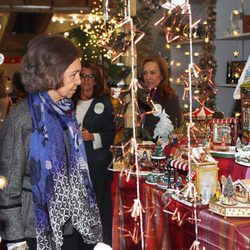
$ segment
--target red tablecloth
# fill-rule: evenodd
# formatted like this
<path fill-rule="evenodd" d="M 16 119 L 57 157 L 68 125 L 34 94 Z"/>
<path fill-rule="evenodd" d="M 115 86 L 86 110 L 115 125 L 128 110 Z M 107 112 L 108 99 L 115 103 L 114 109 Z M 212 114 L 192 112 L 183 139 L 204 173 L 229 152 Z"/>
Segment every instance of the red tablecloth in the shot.
<path fill-rule="evenodd" d="M 219 177 L 223 175 L 224 175 L 227 177 L 229 174 L 234 182 L 235 181 L 238 179 L 246 179 L 250 178 L 250 168 L 240 165 L 236 163 L 234 158 L 224 158 L 214 157 L 215 160 L 218 161 L 219 170 L 218 173 Z"/>
<path fill-rule="evenodd" d="M 193 212 L 192 208 L 188 207 L 173 200 L 169 203 L 169 198 L 164 195 L 164 191 L 156 188 L 156 187 L 144 183 L 144 179 L 140 179 L 140 199 L 144 210 L 143 217 L 144 250 L 172 250 L 189 249 L 195 238 L 194 225 L 188 222 L 187 218 L 192 217 Z M 137 250 L 142 249 L 141 242 L 134 242 L 133 238 L 126 232 L 128 231 L 133 232 L 134 228 L 134 220 L 131 216 L 131 212 L 128 212 L 137 196 L 136 191 L 136 179 L 131 179 L 127 183 L 124 178 L 116 174 L 115 179 L 119 179 L 116 194 L 114 202 L 114 221 L 113 228 L 114 232 L 113 247 L 114 250 L 126 250 L 130 249 Z M 186 217 L 181 223 L 176 220 L 172 220 L 172 215 L 162 211 L 165 208 L 173 213 L 177 206 L 181 217 L 182 218 Z M 168 207 L 164 207 L 168 204 Z"/>
<path fill-rule="evenodd" d="M 193 217 L 193 208 L 187 206 L 167 197 L 163 191 L 154 186 L 150 185 L 144 183 L 144 179 L 140 179 L 140 199 L 145 212 L 143 216 L 144 250 L 180 250 L 189 249 L 196 237 L 194 225 L 187 219 Z M 198 225 L 198 239 L 201 245 L 210 250 L 226 249 L 231 250 L 243 250 L 250 249 L 250 218 L 231 218 L 225 219 L 221 216 L 213 214 L 207 211 L 207 206 L 197 207 L 197 216 L 200 221 Z M 127 232 L 130 231 L 132 234 L 134 227 L 134 221 L 128 208 L 131 208 L 136 197 L 136 183 L 135 179 L 131 179 L 127 182 L 117 174 L 115 178 L 119 183 L 114 201 L 114 233 L 113 250 L 141 250 L 141 241 L 135 243 L 132 238 Z M 170 212 L 174 212 L 177 207 L 180 216 L 180 220 L 174 219 L 172 214 L 164 212 L 164 209 Z M 120 229 L 126 229 L 125 231 Z"/>
<path fill-rule="evenodd" d="M 212 250 L 224 249 L 229 250 L 250 250 L 250 218 L 229 218 L 225 219 L 221 216 L 213 214 L 206 210 L 200 211 L 199 217 L 201 220 L 198 227 L 199 239 L 201 246 L 207 249 Z"/>

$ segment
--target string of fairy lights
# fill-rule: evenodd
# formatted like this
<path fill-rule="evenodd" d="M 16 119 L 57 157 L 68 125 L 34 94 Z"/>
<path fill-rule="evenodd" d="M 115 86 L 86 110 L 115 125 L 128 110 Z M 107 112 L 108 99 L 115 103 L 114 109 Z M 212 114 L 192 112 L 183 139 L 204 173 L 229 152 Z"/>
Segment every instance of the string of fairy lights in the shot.
<path fill-rule="evenodd" d="M 63 34 L 73 40 L 76 44 L 78 46 L 82 49 L 83 53 L 83 60 L 92 60 L 99 59 L 100 55 L 105 58 L 109 59 L 111 58 L 110 53 L 108 48 L 106 48 L 107 42 L 111 42 L 113 38 L 113 35 L 117 29 L 116 25 L 123 19 L 123 14 L 118 11 L 110 18 L 108 12 L 112 11 L 107 6 L 108 2 L 106 0 L 103 4 L 103 0 L 95 1 L 94 0 L 92 8 L 91 13 L 87 15 L 81 22 L 79 28 L 82 33 L 82 37 L 86 37 L 83 41 L 79 41 L 75 40 L 74 33 L 71 36 L 71 31 Z"/>
<path fill-rule="evenodd" d="M 128 8 L 124 20 L 122 24 L 130 23 L 130 29 L 129 29 L 131 37 L 130 44 L 131 46 L 129 47 L 131 51 L 130 55 L 131 59 L 131 65 L 132 71 L 131 82 L 128 89 L 131 91 L 132 113 L 133 134 L 132 138 L 127 145 L 129 145 L 126 151 L 123 151 L 124 155 L 121 157 L 125 158 L 125 154 L 129 151 L 133 156 L 135 162 L 134 164 L 135 168 L 136 180 L 136 189 L 137 197 L 134 201 L 133 205 L 130 209 L 131 213 L 131 217 L 133 217 L 136 223 L 133 232 L 138 230 L 139 225 L 140 227 L 140 241 L 138 237 L 132 237 L 133 235 L 129 230 L 130 235 L 135 243 L 141 242 L 142 249 L 144 249 L 144 240 L 143 221 L 142 214 L 144 209 L 143 208 L 140 199 L 139 171 L 137 155 L 136 129 L 136 122 L 137 112 L 136 107 L 137 107 L 135 99 L 137 95 L 137 83 L 134 74 L 135 74 L 134 70 L 135 62 L 134 39 L 133 30 L 134 32 L 133 22 L 130 16 L 130 1 L 128 1 Z M 190 114 L 190 119 L 188 127 L 188 148 L 190 149 L 191 147 L 190 143 L 191 139 L 190 132 L 193 126 L 192 117 L 192 80 L 193 78 L 192 71 L 196 77 L 198 76 L 197 67 L 194 67 L 193 59 L 192 38 L 192 27 L 196 26 L 192 22 L 192 18 L 191 9 L 190 5 L 188 1 L 183 1 L 180 3 L 177 1 L 173 1 L 167 8 L 172 9 L 177 6 L 180 6 L 183 11 L 187 13 L 188 18 L 189 32 L 190 51 L 189 78 L 189 86 Z M 196 207 L 196 189 L 190 178 L 189 179 L 188 187 L 187 191 L 194 199 L 194 214 L 192 219 L 195 224 L 195 230 L 196 238 L 193 244 L 190 249 L 199 249 L 198 232 L 197 216 Z M 190 150 L 188 151 L 188 155 L 189 171 L 191 171 L 191 161 Z M 165 17 L 163 17 L 157 24 L 163 25 L 163 21 Z M 137 220 L 137 217 L 141 220 L 138 226 Z M 165 28 L 165 31 L 169 34 L 169 30 Z M 120 229 L 127 232 L 127 229 Z M 166 39 L 171 37 L 166 35 Z M 190 172 L 188 176 L 191 176 Z M 175 2 L 176 4 L 172 3 Z"/>

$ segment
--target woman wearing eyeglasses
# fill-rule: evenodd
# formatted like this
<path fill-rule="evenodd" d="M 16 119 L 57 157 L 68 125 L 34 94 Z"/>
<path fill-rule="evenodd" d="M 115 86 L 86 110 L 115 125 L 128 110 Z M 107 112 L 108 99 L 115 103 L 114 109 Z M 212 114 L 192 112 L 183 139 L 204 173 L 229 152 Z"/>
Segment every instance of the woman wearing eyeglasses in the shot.
<path fill-rule="evenodd" d="M 104 243 L 111 245 L 112 243 L 112 213 L 111 190 L 111 179 L 112 175 L 108 168 L 108 167 L 112 160 L 112 154 L 109 147 L 114 144 L 115 130 L 115 125 L 114 120 L 113 107 L 109 97 L 104 94 L 104 81 L 99 67 L 92 63 L 84 61 L 83 60 L 80 75 L 81 80 L 80 91 L 75 95 L 80 97 L 77 102 L 76 109 L 76 117 L 79 125 L 85 145 L 86 151 L 90 174 L 93 184 L 101 217 L 101 220 L 103 228 L 103 237 Z"/>

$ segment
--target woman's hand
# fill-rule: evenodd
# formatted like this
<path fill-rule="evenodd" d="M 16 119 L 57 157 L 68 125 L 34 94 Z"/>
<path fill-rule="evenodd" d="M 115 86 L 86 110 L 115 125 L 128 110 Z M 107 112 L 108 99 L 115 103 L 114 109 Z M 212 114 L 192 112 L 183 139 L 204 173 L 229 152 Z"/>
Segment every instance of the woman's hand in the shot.
<path fill-rule="evenodd" d="M 83 128 L 82 131 L 82 136 L 84 141 L 93 141 L 94 139 L 94 135 L 87 130 L 88 129 Z"/>

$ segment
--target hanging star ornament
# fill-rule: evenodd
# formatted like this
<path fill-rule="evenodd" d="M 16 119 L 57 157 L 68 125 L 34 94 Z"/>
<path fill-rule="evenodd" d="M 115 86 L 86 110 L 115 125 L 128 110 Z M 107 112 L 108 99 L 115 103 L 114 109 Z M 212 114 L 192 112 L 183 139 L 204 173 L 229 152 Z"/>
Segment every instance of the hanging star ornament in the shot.
<path fill-rule="evenodd" d="M 184 215 L 181 214 L 177 205 L 176 204 L 178 203 L 172 203 L 172 199 L 169 199 L 169 200 L 163 209 L 163 212 L 167 213 L 171 215 L 171 220 L 176 222 L 178 226 L 181 226 L 187 221 L 188 217 L 188 212 L 184 213 Z"/>
<path fill-rule="evenodd" d="M 189 19 L 187 13 L 183 14 L 180 13 L 181 9 L 179 8 L 174 9 L 176 10 L 170 11 L 162 17 L 157 21 L 156 21 L 154 25 L 158 28 L 164 31 L 167 43 L 171 43 L 181 38 L 184 39 L 186 38 L 184 37 L 182 37 L 182 31 L 184 26 L 185 26 L 184 21 Z"/>
<path fill-rule="evenodd" d="M 103 47 L 108 50 L 108 55 L 109 53 L 112 62 L 116 61 L 120 56 L 126 55 L 127 52 L 130 47 L 136 45 L 145 35 L 145 33 L 137 29 L 133 26 L 133 20 L 130 18 L 126 17 L 125 19 L 115 25 L 115 27 L 114 38 L 109 40 L 111 41 L 109 42 L 106 41 Z"/>
<path fill-rule="evenodd" d="M 121 176 L 125 174 L 127 178 L 127 182 L 129 180 L 133 165 L 134 165 L 133 160 L 133 156 L 131 152 L 132 151 L 131 146 L 131 140 L 129 140 L 125 143 L 121 143 L 121 145 L 120 146 L 116 146 L 112 145 L 111 148 L 111 150 L 113 154 L 113 162 L 112 160 L 113 165 L 112 167 L 112 163 L 108 169 L 111 171 L 119 171 Z"/>
<path fill-rule="evenodd" d="M 136 245 L 140 242 L 142 237 L 145 238 L 152 238 L 149 236 L 151 235 L 147 233 L 150 231 L 154 231 L 154 229 L 153 228 L 149 230 L 141 232 L 140 231 L 140 223 L 135 221 L 134 222 L 134 226 L 132 231 L 128 229 L 124 228 L 118 227 L 118 231 L 119 230 L 125 234 L 122 234 L 122 236 L 126 238 L 127 237 L 129 237 L 133 242 Z"/>
<path fill-rule="evenodd" d="M 111 88 L 111 93 L 112 97 L 118 100 L 118 105 L 119 103 L 115 117 L 116 119 L 125 118 L 132 118 L 132 114 L 130 114 L 126 112 L 131 99 L 127 98 L 129 93 L 130 93 L 132 87 L 134 84 L 134 90 L 137 94 L 137 89 L 141 89 L 139 90 L 145 92 L 145 89 L 144 89 L 136 78 L 133 78 L 129 86 L 125 86 L 122 88 Z M 136 126 L 139 127 L 145 115 L 155 113 L 157 110 L 152 99 L 152 97 L 148 95 L 146 101 L 148 105 L 153 109 L 149 111 L 141 113 L 139 108 L 138 101 L 139 100 L 135 100 L 136 120 Z"/>
<path fill-rule="evenodd" d="M 145 214 L 146 210 L 148 210 L 147 214 L 151 214 L 150 215 L 148 218 L 151 220 L 154 216 L 155 212 L 155 208 L 153 206 L 149 207 L 143 207 L 140 200 L 138 198 L 133 200 L 135 201 L 131 207 L 126 206 L 122 206 L 126 209 L 125 210 L 123 214 L 122 213 L 119 215 L 124 216 L 124 214 L 130 213 L 131 214 L 131 218 L 133 218 L 134 224 L 133 230 L 132 231 L 128 229 L 119 227 L 117 228 L 122 232 L 124 232 L 123 236 L 131 238 L 134 243 L 137 244 L 141 241 L 140 226 L 139 217 Z M 146 238 L 146 237 L 150 237 L 149 234 L 150 231 L 154 231 L 154 229 L 149 227 L 150 229 L 143 231 L 142 236 Z"/>
<path fill-rule="evenodd" d="M 215 85 L 212 79 L 213 77 L 213 69 L 209 68 L 204 70 L 199 67 L 198 66 L 194 64 L 193 67 L 194 71 L 193 72 L 195 76 L 195 77 L 193 80 L 194 86 L 195 84 L 196 89 L 200 88 L 202 91 L 199 92 L 200 95 L 206 95 L 207 88 L 206 90 L 205 87 L 208 86 L 215 94 L 217 90 L 216 91 Z"/>
<path fill-rule="evenodd" d="M 134 223 L 134 227 L 132 231 L 128 229 L 119 227 L 117 228 L 121 231 L 125 233 L 122 236 L 126 238 L 127 237 L 131 238 L 131 240 L 135 243 L 133 244 L 137 244 L 139 243 L 141 239 L 140 228 L 140 223 L 135 221 Z"/>
<path fill-rule="evenodd" d="M 196 240 L 195 240 L 191 246 L 189 250 L 200 250 L 200 246 L 199 248 L 200 242 Z"/>
<path fill-rule="evenodd" d="M 150 214 L 150 218 L 152 218 L 154 214 L 155 208 L 153 206 L 149 207 L 145 207 L 145 208 L 142 206 L 141 201 L 137 198 L 138 199 L 134 199 L 134 203 L 133 203 L 132 207 L 124 206 L 125 209 L 124 214 L 129 213 L 131 213 L 131 217 L 136 221 L 140 219 L 139 218 L 141 214 L 145 214 L 146 210 L 150 211 L 149 214 Z"/>
<path fill-rule="evenodd" d="M 165 34 L 166 40 L 168 44 L 178 40 L 181 41 L 188 40 L 189 38 L 189 34 L 187 34 L 187 33 L 189 29 L 189 16 L 188 12 L 182 12 L 184 11 L 178 5 L 175 9 L 171 10 L 170 10 L 162 17 L 158 20 L 156 21 L 154 25 L 165 32 Z M 196 27 L 200 21 L 200 19 L 199 19 L 192 23 L 191 28 Z"/>
<path fill-rule="evenodd" d="M 135 174 L 138 167 L 137 156 L 136 158 L 137 144 L 132 137 L 125 143 L 121 143 L 121 146 L 111 146 L 111 150 L 112 150 L 114 156 L 113 163 L 113 169 L 110 165 L 109 170 L 112 171 L 119 171 L 121 176 L 125 176 L 126 178 L 127 183 L 130 179 L 131 174 Z"/>
<path fill-rule="evenodd" d="M 184 86 L 184 89 L 182 98 L 183 100 L 187 100 L 189 97 L 189 92 L 190 88 L 189 83 L 189 71 L 191 71 L 191 82 L 195 84 L 195 88 L 198 89 L 200 82 L 201 84 L 200 75 L 200 74 L 202 70 L 195 64 L 193 63 L 189 65 L 189 69 L 184 72 L 180 77 L 179 80 L 180 78 L 179 84 Z M 196 92 L 196 94 L 200 93 L 201 92 Z"/>
<path fill-rule="evenodd" d="M 178 6 L 182 8 L 184 10 L 186 10 L 188 7 L 188 1 L 186 0 L 172 0 L 168 1 L 164 4 L 161 5 L 163 8 L 171 10 L 177 7 Z"/>

